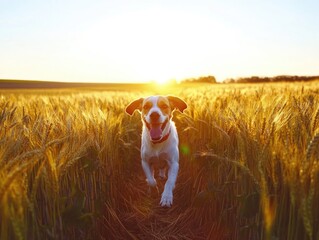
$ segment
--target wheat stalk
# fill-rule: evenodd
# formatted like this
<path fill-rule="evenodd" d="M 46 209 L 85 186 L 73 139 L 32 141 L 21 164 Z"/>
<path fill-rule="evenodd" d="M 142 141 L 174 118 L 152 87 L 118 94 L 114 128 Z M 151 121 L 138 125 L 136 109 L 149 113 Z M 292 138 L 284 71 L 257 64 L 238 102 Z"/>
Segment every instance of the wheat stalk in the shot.
<path fill-rule="evenodd" d="M 314 113 L 311 121 L 311 130 L 314 131 L 315 131 L 317 123 L 319 116 L 319 106 Z"/>
<path fill-rule="evenodd" d="M 309 161 L 311 157 L 314 154 L 318 147 L 319 141 L 319 132 L 315 134 L 315 135 L 309 143 L 307 147 L 306 154 L 306 159 Z"/>
<path fill-rule="evenodd" d="M 18 175 L 22 175 L 23 172 L 30 167 L 33 162 L 25 162 L 18 166 L 10 172 L 2 183 L 2 185 L 0 189 L 0 202 L 2 201 L 4 197 L 6 192 L 9 188 L 12 183 L 16 180 Z"/>

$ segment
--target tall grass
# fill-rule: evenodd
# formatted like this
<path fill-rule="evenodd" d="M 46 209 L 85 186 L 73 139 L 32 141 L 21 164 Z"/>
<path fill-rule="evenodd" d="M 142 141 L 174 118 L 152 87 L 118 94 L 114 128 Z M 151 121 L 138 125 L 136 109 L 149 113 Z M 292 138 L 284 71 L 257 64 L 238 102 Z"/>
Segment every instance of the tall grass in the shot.
<path fill-rule="evenodd" d="M 252 85 L 223 85 L 186 88 L 169 92 L 183 98 L 189 106 L 185 114 L 175 113 L 174 117 L 180 136 L 180 170 L 174 195 L 174 206 L 168 210 L 158 205 L 160 197 L 157 192 L 148 193 L 144 175 L 141 168 L 139 155 L 141 124 L 138 113 L 131 118 L 123 113 L 125 105 L 139 96 L 160 93 L 152 91 L 146 92 L 129 91 L 125 92 L 64 91 L 60 93 L 52 91 L 44 92 L 0 92 L 0 239 L 301 239 L 319 239 L 319 213 L 318 176 L 319 110 L 318 83 L 301 83 L 288 85 L 280 84 Z M 160 193 L 165 182 L 159 181 Z"/>

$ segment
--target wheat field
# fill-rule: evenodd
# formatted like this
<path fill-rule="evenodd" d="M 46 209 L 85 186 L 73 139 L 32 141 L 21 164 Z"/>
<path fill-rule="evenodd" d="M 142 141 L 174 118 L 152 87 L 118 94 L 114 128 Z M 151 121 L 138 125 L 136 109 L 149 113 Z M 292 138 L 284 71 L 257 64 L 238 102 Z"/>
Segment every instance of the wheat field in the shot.
<path fill-rule="evenodd" d="M 225 84 L 181 87 L 172 89 L 124 90 L 119 91 L 70 89 L 60 90 L 0 90 L 0 239 L 159 239 L 292 239 L 319 239 L 319 163 L 319 81 L 310 83 L 236 84 L 229 85 Z M 160 195 L 155 191 L 148 193 L 139 155 L 141 128 L 140 114 L 130 117 L 124 113 L 125 106 L 135 98 L 159 93 L 179 96 L 189 104 L 184 114 L 175 111 L 174 116 L 180 139 L 180 169 L 174 193 L 174 203 L 171 209 L 159 207 Z M 161 193 L 164 182 L 159 181 L 159 188 Z"/>

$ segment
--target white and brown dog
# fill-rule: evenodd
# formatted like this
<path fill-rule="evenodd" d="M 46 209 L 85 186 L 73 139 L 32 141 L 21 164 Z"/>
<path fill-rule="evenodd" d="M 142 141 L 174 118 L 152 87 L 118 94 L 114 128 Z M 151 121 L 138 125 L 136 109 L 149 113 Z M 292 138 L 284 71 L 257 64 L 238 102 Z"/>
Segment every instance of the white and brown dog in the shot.
<path fill-rule="evenodd" d="M 150 97 L 138 99 L 132 102 L 126 107 L 126 111 L 129 115 L 133 114 L 135 110 L 139 110 L 143 124 L 142 135 L 141 152 L 142 166 L 146 176 L 148 185 L 152 187 L 155 187 L 157 183 L 154 177 L 154 166 L 160 167 L 159 176 L 165 179 L 166 166 L 168 166 L 168 176 L 160 202 L 161 206 L 165 206 L 170 207 L 173 202 L 173 191 L 178 174 L 179 164 L 178 134 L 174 123 L 172 120 L 172 114 L 175 109 L 177 109 L 182 112 L 187 108 L 187 104 L 184 101 L 177 97 L 171 96 L 150 96 Z"/>

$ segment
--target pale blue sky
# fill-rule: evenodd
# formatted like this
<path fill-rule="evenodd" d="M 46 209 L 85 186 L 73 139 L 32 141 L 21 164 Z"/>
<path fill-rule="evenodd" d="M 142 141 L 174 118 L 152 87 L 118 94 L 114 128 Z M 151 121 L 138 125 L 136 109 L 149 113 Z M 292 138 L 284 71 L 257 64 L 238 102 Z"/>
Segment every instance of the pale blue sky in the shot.
<path fill-rule="evenodd" d="M 205 75 L 215 75 L 220 82 L 226 78 L 256 75 L 271 76 L 284 74 L 297 75 L 319 75 L 319 1 L 301 0 L 270 0 L 266 1 L 248 0 L 223 0 L 218 1 L 190 0 L 176 1 L 170 0 L 160 1 L 116 0 L 112 1 L 92 0 L 46 0 L 0 0 L 0 78 L 70 81 L 115 82 L 142 82 L 153 80 L 180 79 Z"/>

